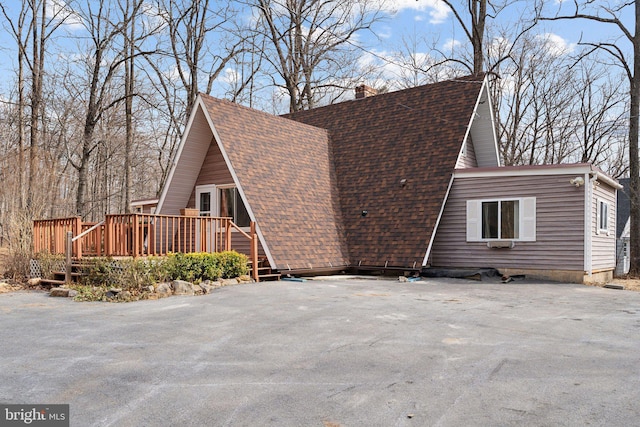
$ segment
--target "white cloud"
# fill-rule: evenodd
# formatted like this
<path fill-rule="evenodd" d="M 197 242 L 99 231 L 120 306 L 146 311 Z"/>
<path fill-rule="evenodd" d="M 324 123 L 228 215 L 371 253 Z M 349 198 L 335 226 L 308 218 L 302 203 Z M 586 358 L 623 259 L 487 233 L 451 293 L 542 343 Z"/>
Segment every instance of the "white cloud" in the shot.
<path fill-rule="evenodd" d="M 420 12 L 427 12 L 430 18 L 429 21 L 432 24 L 438 24 L 444 22 L 450 13 L 450 10 L 446 4 L 439 0 L 396 0 L 382 3 L 381 7 L 389 13 L 397 13 L 406 10 L 412 10 Z M 422 20 L 423 18 L 415 20 Z"/>
<path fill-rule="evenodd" d="M 448 38 L 443 44 L 443 50 L 448 51 L 452 51 L 463 44 L 459 41 L 454 39 Z"/>
<path fill-rule="evenodd" d="M 555 56 L 559 56 L 571 53 L 575 49 L 576 45 L 572 43 L 568 43 L 565 39 L 558 35 L 553 33 L 546 33 L 535 36 L 536 38 L 544 43 L 549 53 Z"/>
<path fill-rule="evenodd" d="M 48 18 L 63 22 L 66 28 L 72 31 L 79 30 L 84 28 L 83 21 L 79 15 L 71 7 L 61 0 L 55 0 L 46 3 L 46 10 L 45 12 Z"/>

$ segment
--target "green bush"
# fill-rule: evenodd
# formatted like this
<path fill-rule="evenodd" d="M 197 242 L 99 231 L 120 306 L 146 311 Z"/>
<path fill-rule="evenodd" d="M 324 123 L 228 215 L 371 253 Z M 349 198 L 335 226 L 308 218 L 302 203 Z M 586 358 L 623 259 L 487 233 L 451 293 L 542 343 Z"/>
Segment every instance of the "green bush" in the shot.
<path fill-rule="evenodd" d="M 248 273 L 247 256 L 234 251 L 226 251 L 218 253 L 174 253 L 164 257 L 153 257 L 115 260 L 109 257 L 94 259 L 84 267 L 84 274 L 82 283 L 71 287 L 79 292 L 75 300 L 84 301 L 104 301 L 111 300 L 107 293 L 110 287 L 119 288 L 123 291 L 128 291 L 132 297 L 128 300 L 147 299 L 149 294 L 149 286 L 161 282 L 173 280 L 183 280 L 196 283 L 208 280 L 237 277 Z"/>
<path fill-rule="evenodd" d="M 222 268 L 222 278 L 233 278 L 248 274 L 249 270 L 247 265 L 248 261 L 248 257 L 235 251 L 226 251 L 215 254 L 219 258 L 219 262 Z"/>

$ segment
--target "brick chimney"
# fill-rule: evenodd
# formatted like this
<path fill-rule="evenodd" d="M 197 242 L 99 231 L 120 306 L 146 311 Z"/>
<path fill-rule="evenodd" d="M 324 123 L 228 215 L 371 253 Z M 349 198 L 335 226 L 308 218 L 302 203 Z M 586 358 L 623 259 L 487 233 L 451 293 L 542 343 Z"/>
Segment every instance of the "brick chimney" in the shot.
<path fill-rule="evenodd" d="M 355 98 L 358 99 L 364 98 L 377 95 L 378 91 L 377 90 L 373 88 L 363 84 L 364 85 L 357 86 L 355 89 Z"/>

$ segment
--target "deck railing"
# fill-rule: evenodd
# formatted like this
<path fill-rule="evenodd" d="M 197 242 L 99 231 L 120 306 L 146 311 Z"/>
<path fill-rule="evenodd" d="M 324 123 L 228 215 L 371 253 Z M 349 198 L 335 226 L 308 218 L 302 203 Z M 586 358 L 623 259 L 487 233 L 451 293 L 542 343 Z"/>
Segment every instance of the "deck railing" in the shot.
<path fill-rule="evenodd" d="M 252 221 L 250 235 L 243 231 L 230 218 L 218 217 L 178 216 L 134 213 L 107 215 L 102 223 L 83 223 L 79 217 L 43 220 L 35 220 L 33 240 L 34 252 L 46 251 L 53 254 L 64 254 L 66 250 L 66 236 L 69 231 L 72 235 L 72 257 L 79 258 L 86 256 L 162 256 L 172 252 L 190 253 L 195 252 L 218 252 L 232 249 L 232 228 L 236 230 L 250 241 L 250 256 L 253 266 L 252 276 L 257 280 L 257 266 L 258 242 L 254 224 Z"/>

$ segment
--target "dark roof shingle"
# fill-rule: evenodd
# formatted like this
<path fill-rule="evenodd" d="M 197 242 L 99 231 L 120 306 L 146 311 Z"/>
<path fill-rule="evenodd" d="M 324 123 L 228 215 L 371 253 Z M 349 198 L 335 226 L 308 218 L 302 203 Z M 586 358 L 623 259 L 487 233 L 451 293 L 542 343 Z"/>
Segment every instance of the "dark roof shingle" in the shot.
<path fill-rule="evenodd" d="M 205 95 L 201 95 L 219 137 L 220 143 L 227 155 L 276 265 L 272 266 L 281 270 L 333 267 L 349 265 L 348 255 L 334 170 L 326 131 Z"/>
<path fill-rule="evenodd" d="M 481 90 L 483 77 L 468 77 L 350 101 L 286 115 L 290 119 L 328 130 L 330 136 L 345 229 L 352 264 L 379 266 L 420 266 L 426 253 L 462 144 Z"/>

